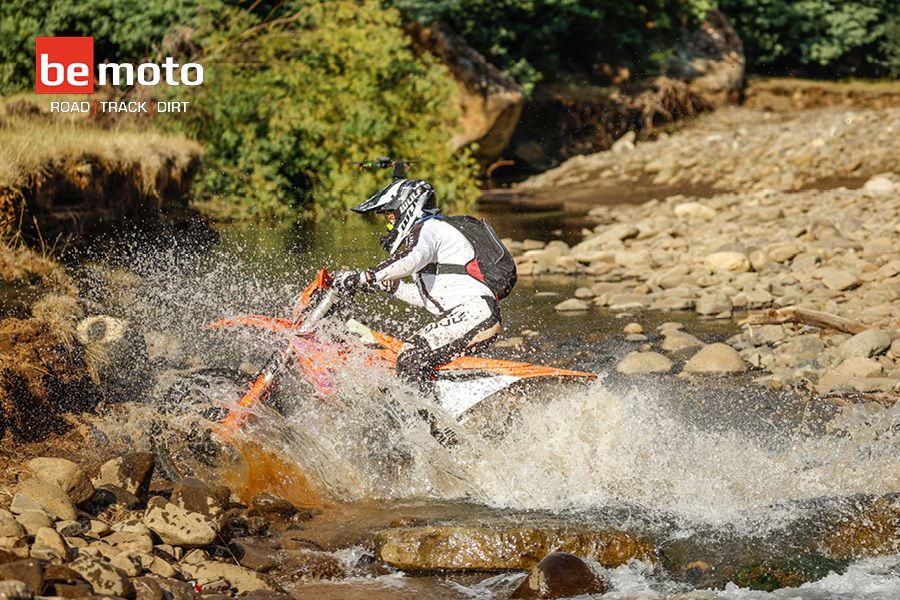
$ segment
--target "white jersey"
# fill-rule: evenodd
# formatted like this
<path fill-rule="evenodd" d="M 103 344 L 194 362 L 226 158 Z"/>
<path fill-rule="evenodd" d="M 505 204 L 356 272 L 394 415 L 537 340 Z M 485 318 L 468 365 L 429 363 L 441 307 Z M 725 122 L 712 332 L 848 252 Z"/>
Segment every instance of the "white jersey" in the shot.
<path fill-rule="evenodd" d="M 464 267 L 475 258 L 475 252 L 471 243 L 453 226 L 437 218 L 428 218 L 414 226 L 409 235 L 406 249 L 390 257 L 370 270 L 376 282 L 398 282 L 393 295 L 411 304 L 424 307 L 434 314 L 441 314 L 477 297 L 494 299 L 494 295 L 486 285 L 471 275 L 459 273 L 440 273 L 440 265 L 455 265 Z M 412 275 L 414 283 L 398 281 Z"/>

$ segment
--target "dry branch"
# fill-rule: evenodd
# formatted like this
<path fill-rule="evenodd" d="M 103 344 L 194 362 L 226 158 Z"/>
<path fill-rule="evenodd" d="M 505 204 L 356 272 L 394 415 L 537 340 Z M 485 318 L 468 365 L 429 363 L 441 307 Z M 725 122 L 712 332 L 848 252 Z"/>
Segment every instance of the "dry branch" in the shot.
<path fill-rule="evenodd" d="M 845 333 L 856 334 L 867 328 L 863 325 L 832 314 L 791 306 L 779 309 L 769 310 L 761 314 L 751 315 L 740 324 L 752 326 L 770 324 L 796 323 L 809 325 L 825 329 L 830 329 Z"/>

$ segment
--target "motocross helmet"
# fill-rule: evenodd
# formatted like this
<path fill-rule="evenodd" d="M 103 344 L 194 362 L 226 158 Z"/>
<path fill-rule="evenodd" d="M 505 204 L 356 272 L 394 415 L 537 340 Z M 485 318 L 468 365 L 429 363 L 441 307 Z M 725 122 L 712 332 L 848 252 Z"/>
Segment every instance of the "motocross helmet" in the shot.
<path fill-rule="evenodd" d="M 394 223 L 387 222 L 388 233 L 381 237 L 381 245 L 390 254 L 394 254 L 409 235 L 415 223 L 424 217 L 434 215 L 440 212 L 436 204 L 436 195 L 433 187 L 428 182 L 421 180 L 400 179 L 387 186 L 364 202 L 352 208 L 354 212 L 363 214 L 373 212 L 380 214 L 394 214 Z"/>

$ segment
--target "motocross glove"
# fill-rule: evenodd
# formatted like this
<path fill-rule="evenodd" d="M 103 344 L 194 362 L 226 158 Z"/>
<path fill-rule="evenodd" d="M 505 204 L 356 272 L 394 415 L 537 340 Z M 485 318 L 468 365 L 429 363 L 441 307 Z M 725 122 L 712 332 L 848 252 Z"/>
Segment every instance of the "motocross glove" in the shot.
<path fill-rule="evenodd" d="M 335 288 L 344 292 L 350 293 L 354 292 L 359 288 L 365 285 L 367 281 L 363 272 L 359 271 L 341 271 L 334 275 L 333 284 Z"/>

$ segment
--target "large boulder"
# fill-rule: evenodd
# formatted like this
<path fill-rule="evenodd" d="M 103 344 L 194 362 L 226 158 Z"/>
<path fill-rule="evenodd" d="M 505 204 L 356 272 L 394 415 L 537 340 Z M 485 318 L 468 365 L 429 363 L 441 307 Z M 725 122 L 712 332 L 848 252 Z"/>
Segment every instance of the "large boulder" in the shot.
<path fill-rule="evenodd" d="M 590 566 L 582 559 L 574 555 L 562 552 L 554 552 L 543 559 L 531 571 L 528 576 L 512 594 L 510 598 L 530 599 L 535 598 L 543 599 L 562 598 L 592 594 L 604 594 L 607 590 L 608 586 Z"/>
<path fill-rule="evenodd" d="M 420 571 L 511 570 L 529 569 L 537 564 L 538 558 L 555 551 L 562 551 L 593 559 L 602 566 L 613 568 L 633 559 L 654 561 L 655 557 L 652 544 L 620 532 L 586 532 L 571 534 L 557 530 L 532 528 L 500 529 L 486 527 L 438 526 L 386 530 L 379 533 L 375 540 L 377 557 L 382 561 L 403 570 Z"/>
<path fill-rule="evenodd" d="M 457 100 L 461 114 L 459 126 L 461 131 L 452 138 L 451 144 L 455 150 L 473 143 L 478 143 L 478 156 L 485 162 L 490 162 L 497 158 L 507 145 L 517 125 L 525 100 L 523 90 L 515 81 L 486 60 L 481 54 L 469 46 L 462 37 L 439 25 L 427 27 L 418 23 L 413 23 L 406 27 L 416 49 L 426 51 L 435 56 L 448 68 L 458 86 Z"/>
<path fill-rule="evenodd" d="M 676 46 L 670 70 L 670 76 L 688 81 L 691 89 L 699 94 L 710 103 L 717 106 L 736 101 L 743 86 L 746 61 L 742 41 L 720 10 L 711 10 L 698 29 Z"/>

